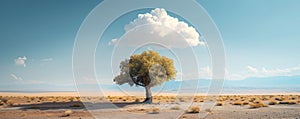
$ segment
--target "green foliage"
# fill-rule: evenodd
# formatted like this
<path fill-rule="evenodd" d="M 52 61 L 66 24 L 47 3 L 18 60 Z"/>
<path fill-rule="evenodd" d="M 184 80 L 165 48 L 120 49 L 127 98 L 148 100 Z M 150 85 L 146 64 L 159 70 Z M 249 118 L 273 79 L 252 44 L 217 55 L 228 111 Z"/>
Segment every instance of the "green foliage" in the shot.
<path fill-rule="evenodd" d="M 149 86 L 151 87 L 163 84 L 165 82 L 175 79 L 176 75 L 176 70 L 174 66 L 174 61 L 171 59 L 164 56 L 160 56 L 157 52 L 151 50 L 149 51 L 144 51 L 143 53 L 139 54 L 132 55 L 129 60 L 127 59 L 121 62 L 120 65 L 120 69 L 121 71 L 119 75 L 114 78 L 114 82 L 115 82 L 120 85 L 127 83 L 132 86 L 135 84 L 136 85 L 145 86 Z M 134 78 L 135 82 L 132 80 Z"/>

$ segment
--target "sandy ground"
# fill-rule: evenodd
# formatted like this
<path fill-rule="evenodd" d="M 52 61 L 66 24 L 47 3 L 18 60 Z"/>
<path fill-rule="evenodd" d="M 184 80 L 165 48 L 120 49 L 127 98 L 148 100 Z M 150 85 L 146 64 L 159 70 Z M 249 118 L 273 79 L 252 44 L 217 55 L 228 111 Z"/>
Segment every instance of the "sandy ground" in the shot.
<path fill-rule="evenodd" d="M 98 97 L 89 97 L 89 96 L 80 98 L 73 94 L 61 96 L 64 93 L 49 96 L 49 93 L 40 95 L 13 94 L 0 95 L 0 119 L 41 119 L 39 118 L 52 119 L 62 118 L 69 119 L 95 119 L 93 118 L 114 119 L 126 118 L 135 119 L 150 119 L 154 118 L 169 119 L 179 118 L 180 119 L 196 119 L 203 117 L 210 119 L 239 119 L 243 118 L 250 119 L 283 119 L 281 118 L 290 119 L 300 119 L 300 112 L 299 95 L 227 95 L 216 97 L 210 97 L 198 96 L 194 97 L 188 96 L 183 97 L 167 96 L 158 96 L 154 97 L 154 104 L 140 104 L 144 97 L 124 96 Z M 253 104 L 256 104 L 257 99 L 263 106 L 253 108 Z M 204 107 L 207 105 L 215 105 L 213 108 Z M 270 102 L 276 102 L 276 105 L 271 105 Z M 196 107 L 201 110 L 196 110 L 191 107 Z M 221 104 L 217 106 L 216 103 Z"/>

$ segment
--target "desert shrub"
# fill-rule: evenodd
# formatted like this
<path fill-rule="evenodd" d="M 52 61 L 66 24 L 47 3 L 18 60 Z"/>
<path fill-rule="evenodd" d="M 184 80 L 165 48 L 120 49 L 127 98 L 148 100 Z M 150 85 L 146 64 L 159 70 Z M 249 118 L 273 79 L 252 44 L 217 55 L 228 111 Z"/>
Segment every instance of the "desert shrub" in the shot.
<path fill-rule="evenodd" d="M 23 113 L 20 114 L 21 117 L 25 117 L 27 114 L 23 112 Z"/>
<path fill-rule="evenodd" d="M 1 101 L 5 103 L 7 103 L 8 100 L 4 98 L 0 98 Z"/>
<path fill-rule="evenodd" d="M 30 107 L 30 109 L 41 109 L 41 107 L 37 106 L 34 106 Z"/>
<path fill-rule="evenodd" d="M 274 99 L 278 101 L 283 101 L 283 99 L 279 97 L 275 97 Z"/>
<path fill-rule="evenodd" d="M 75 104 L 71 104 L 70 107 L 82 107 L 82 104 L 77 103 Z"/>
<path fill-rule="evenodd" d="M 211 112 L 213 111 L 209 108 L 205 109 L 206 112 Z"/>
<path fill-rule="evenodd" d="M 271 105 L 277 105 L 279 103 L 275 100 L 271 100 L 271 102 L 270 100 L 268 104 Z"/>
<path fill-rule="evenodd" d="M 68 100 L 72 102 L 76 100 L 76 98 L 74 97 L 69 97 L 69 99 Z"/>
<path fill-rule="evenodd" d="M 217 101 L 216 106 L 223 106 L 225 104 L 222 102 L 218 102 Z"/>
<path fill-rule="evenodd" d="M 66 110 L 62 115 L 61 117 L 67 117 L 71 115 L 73 113 L 72 110 Z"/>
<path fill-rule="evenodd" d="M 160 109 L 156 107 L 154 109 L 153 107 L 150 111 L 150 112 L 147 113 L 151 114 L 158 114 L 160 110 Z"/>
<path fill-rule="evenodd" d="M 289 104 L 297 104 L 297 101 L 295 100 L 289 100 Z"/>
<path fill-rule="evenodd" d="M 143 111 L 141 112 L 148 111 L 146 109 L 142 108 L 136 110 L 139 111 Z"/>
<path fill-rule="evenodd" d="M 249 101 L 243 101 L 242 104 L 244 105 L 248 105 L 249 103 Z"/>
<path fill-rule="evenodd" d="M 186 102 L 185 98 L 179 98 L 179 101 L 182 102 Z"/>
<path fill-rule="evenodd" d="M 39 100 L 42 100 L 44 98 L 42 97 L 38 97 Z"/>
<path fill-rule="evenodd" d="M 136 101 L 134 102 L 140 102 L 140 99 L 138 98 L 134 100 Z"/>
<path fill-rule="evenodd" d="M 267 105 L 265 105 L 262 101 L 258 100 L 254 101 L 252 101 L 254 102 L 249 104 L 250 107 L 248 108 L 253 109 L 263 107 L 267 107 Z"/>
<path fill-rule="evenodd" d="M 173 110 L 178 110 L 182 109 L 178 106 L 174 106 L 169 109 Z"/>
<path fill-rule="evenodd" d="M 197 106 L 193 106 L 189 108 L 186 112 L 187 113 L 199 113 L 200 111 L 200 107 Z"/>
<path fill-rule="evenodd" d="M 9 100 L 5 103 L 9 106 L 13 106 L 14 105 L 14 101 L 13 100 Z"/>
<path fill-rule="evenodd" d="M 279 104 L 297 104 L 297 101 L 295 100 L 283 100 L 285 101 L 280 101 Z"/>
<path fill-rule="evenodd" d="M 231 104 L 233 105 L 238 105 L 242 106 L 243 104 L 243 102 L 241 101 L 236 101 Z"/>

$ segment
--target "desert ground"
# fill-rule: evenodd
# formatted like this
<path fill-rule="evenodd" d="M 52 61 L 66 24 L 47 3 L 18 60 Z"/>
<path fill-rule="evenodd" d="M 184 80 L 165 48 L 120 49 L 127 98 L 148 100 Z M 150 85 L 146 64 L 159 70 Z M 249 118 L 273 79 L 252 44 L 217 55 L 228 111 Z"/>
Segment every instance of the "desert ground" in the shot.
<path fill-rule="evenodd" d="M 218 119 L 246 118 L 251 119 L 256 119 L 260 118 L 264 119 L 277 118 L 293 119 L 300 118 L 300 95 L 293 94 L 285 95 L 275 94 L 277 95 L 232 95 L 210 96 L 186 96 L 158 95 L 153 97 L 153 104 L 146 104 L 140 103 L 144 100 L 144 96 L 108 96 L 104 97 L 88 96 L 80 97 L 75 95 L 77 93 L 60 93 L 28 94 L 4 93 L 0 93 L 0 119 L 37 119 L 44 118 L 55 119 L 59 118 L 74 119 L 84 119 L 105 118 L 109 119 L 114 118 L 134 118 L 138 119 L 143 118 L 143 119 L 152 118 L 164 118 L 195 119 L 199 118 Z"/>

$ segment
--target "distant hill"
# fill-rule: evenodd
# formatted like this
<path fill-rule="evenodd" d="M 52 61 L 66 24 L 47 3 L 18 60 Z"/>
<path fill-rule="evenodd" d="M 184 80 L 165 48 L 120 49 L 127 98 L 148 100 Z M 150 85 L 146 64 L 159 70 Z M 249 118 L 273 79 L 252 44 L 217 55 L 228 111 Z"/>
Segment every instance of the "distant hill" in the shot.
<path fill-rule="evenodd" d="M 265 77 L 261 78 L 257 77 L 253 77 L 242 80 L 226 80 L 224 86 L 237 87 L 257 87 L 299 87 L 300 85 L 300 76 L 278 76 L 276 77 Z"/>
<path fill-rule="evenodd" d="M 265 78 L 257 77 L 253 77 L 242 80 L 224 80 L 223 92 L 228 93 L 263 92 L 300 92 L 300 76 L 279 76 L 277 77 L 263 77 Z M 207 91 L 210 86 L 211 80 L 205 79 L 200 79 L 198 80 L 190 80 L 176 81 L 172 80 L 163 84 L 163 85 L 152 88 L 152 92 L 158 92 L 175 93 L 179 90 L 183 92 L 192 93 L 196 91 L 204 93 Z M 19 84 L 21 85 L 11 84 L 9 85 L 0 85 L 3 87 L 0 91 L 16 92 L 29 91 L 76 91 L 75 84 L 54 85 L 48 84 L 37 84 L 39 85 L 31 84 Z M 125 91 L 133 91 L 144 92 L 144 88 L 135 86 L 131 87 L 126 84 L 120 86 L 116 84 L 83 84 L 81 85 L 77 85 L 77 88 L 84 89 L 79 91 L 99 91 L 99 85 L 103 91 L 112 91 L 116 92 Z"/>

